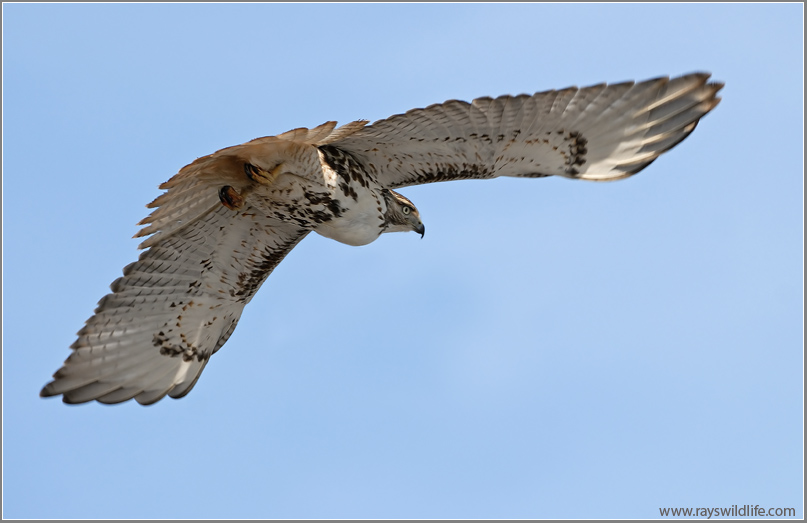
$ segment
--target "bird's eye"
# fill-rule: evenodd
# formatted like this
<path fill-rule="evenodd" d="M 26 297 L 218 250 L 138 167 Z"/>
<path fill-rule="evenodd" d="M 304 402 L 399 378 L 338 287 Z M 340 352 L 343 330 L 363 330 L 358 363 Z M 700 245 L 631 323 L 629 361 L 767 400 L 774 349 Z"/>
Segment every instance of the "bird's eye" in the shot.
<path fill-rule="evenodd" d="M 402 209 L 403 214 L 406 215 L 410 214 L 411 210 L 410 207 L 406 206 L 405 205 Z"/>

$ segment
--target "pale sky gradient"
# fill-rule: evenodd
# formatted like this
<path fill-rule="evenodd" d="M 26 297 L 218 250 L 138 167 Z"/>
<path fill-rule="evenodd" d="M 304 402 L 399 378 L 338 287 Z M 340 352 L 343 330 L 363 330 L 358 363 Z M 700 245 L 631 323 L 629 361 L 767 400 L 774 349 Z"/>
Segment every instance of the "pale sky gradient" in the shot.
<path fill-rule="evenodd" d="M 571 5 L 3 4 L 3 516 L 7 518 L 659 518 L 659 507 L 793 506 L 803 518 L 803 6 L 799 4 Z M 725 82 L 723 101 L 684 142 L 634 178 L 606 185 L 558 179 L 454 182 L 402 189 L 421 211 L 428 234 L 392 234 L 356 249 L 311 234 L 277 269 L 248 307 L 233 337 L 209 364 L 191 395 L 145 408 L 136 404 L 71 406 L 37 397 L 98 301 L 137 253 L 133 236 L 160 184 L 196 157 L 254 138 L 333 120 L 377 119 L 438 102 L 701 71 Z"/>

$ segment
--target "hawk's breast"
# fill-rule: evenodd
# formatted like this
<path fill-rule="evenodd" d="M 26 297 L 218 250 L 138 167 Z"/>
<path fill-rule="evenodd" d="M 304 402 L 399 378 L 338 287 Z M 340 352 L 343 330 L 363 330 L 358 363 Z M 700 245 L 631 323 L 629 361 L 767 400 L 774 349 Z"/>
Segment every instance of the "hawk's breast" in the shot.
<path fill-rule="evenodd" d="M 383 233 L 386 226 L 386 203 L 381 193 L 382 189 L 374 177 L 370 175 L 361 163 L 348 153 L 338 148 L 330 146 L 319 146 L 319 151 L 324 179 L 331 192 L 331 197 L 338 202 L 342 210 L 341 214 L 328 221 L 317 225 L 314 230 L 322 236 L 353 246 L 359 246 L 371 243 Z"/>

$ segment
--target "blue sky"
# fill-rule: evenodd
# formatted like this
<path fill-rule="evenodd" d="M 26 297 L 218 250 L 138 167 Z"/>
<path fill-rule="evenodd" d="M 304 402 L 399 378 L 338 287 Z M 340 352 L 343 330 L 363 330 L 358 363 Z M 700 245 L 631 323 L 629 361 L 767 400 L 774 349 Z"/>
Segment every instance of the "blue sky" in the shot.
<path fill-rule="evenodd" d="M 308 517 L 655 518 L 660 507 L 794 507 L 803 518 L 803 8 L 800 4 L 756 5 L 413 5 L 3 4 L 3 516 L 9 518 L 265 518 Z M 136 226 L 161 183 L 198 156 L 254 138 L 331 120 L 378 119 L 436 102 L 681 74 L 699 69 L 726 83 L 722 102 L 688 139 L 636 177 L 607 185 L 555 179 L 454 182 L 402 189 L 421 211 L 428 234 L 389 234 L 357 249 L 312 234 L 278 267 L 249 306 L 231 340 L 214 356 L 191 395 L 145 408 L 136 404 L 67 406 L 37 394 L 69 353 L 68 346 L 123 267 L 137 257 Z"/>

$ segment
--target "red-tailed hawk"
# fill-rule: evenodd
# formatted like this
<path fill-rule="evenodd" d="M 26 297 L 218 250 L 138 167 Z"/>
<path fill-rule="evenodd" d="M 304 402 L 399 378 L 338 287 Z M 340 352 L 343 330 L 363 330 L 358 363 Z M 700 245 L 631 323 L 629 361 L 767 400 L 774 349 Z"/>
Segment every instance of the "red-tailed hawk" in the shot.
<path fill-rule="evenodd" d="M 167 395 L 177 399 L 189 393 L 211 357 L 232 335 L 243 309 L 275 267 L 293 247 L 311 231 L 349 245 L 367 245 L 385 232 L 414 231 L 422 235 L 426 231 L 414 203 L 393 190 L 404 186 L 462 179 L 559 176 L 575 179 L 599 181 L 617 180 L 637 173 L 690 134 L 700 119 L 718 104 L 722 83 L 708 83 L 709 74 L 697 73 L 680 77 L 548 91 L 530 95 L 479 98 L 470 103 L 452 100 L 375 122 L 357 121 L 338 128 L 333 121 L 312 129 L 299 128 L 274 137 L 264 137 L 199 158 L 159 187 L 167 191 L 147 206 L 154 209 L 137 236 L 149 236 L 139 247 L 147 249 L 111 285 L 112 293 L 104 296 L 71 347 L 73 352 L 41 392 L 42 396 L 62 395 L 65 403 L 99 402 L 116 403 L 134 398 L 141 404 L 152 404 Z"/>

